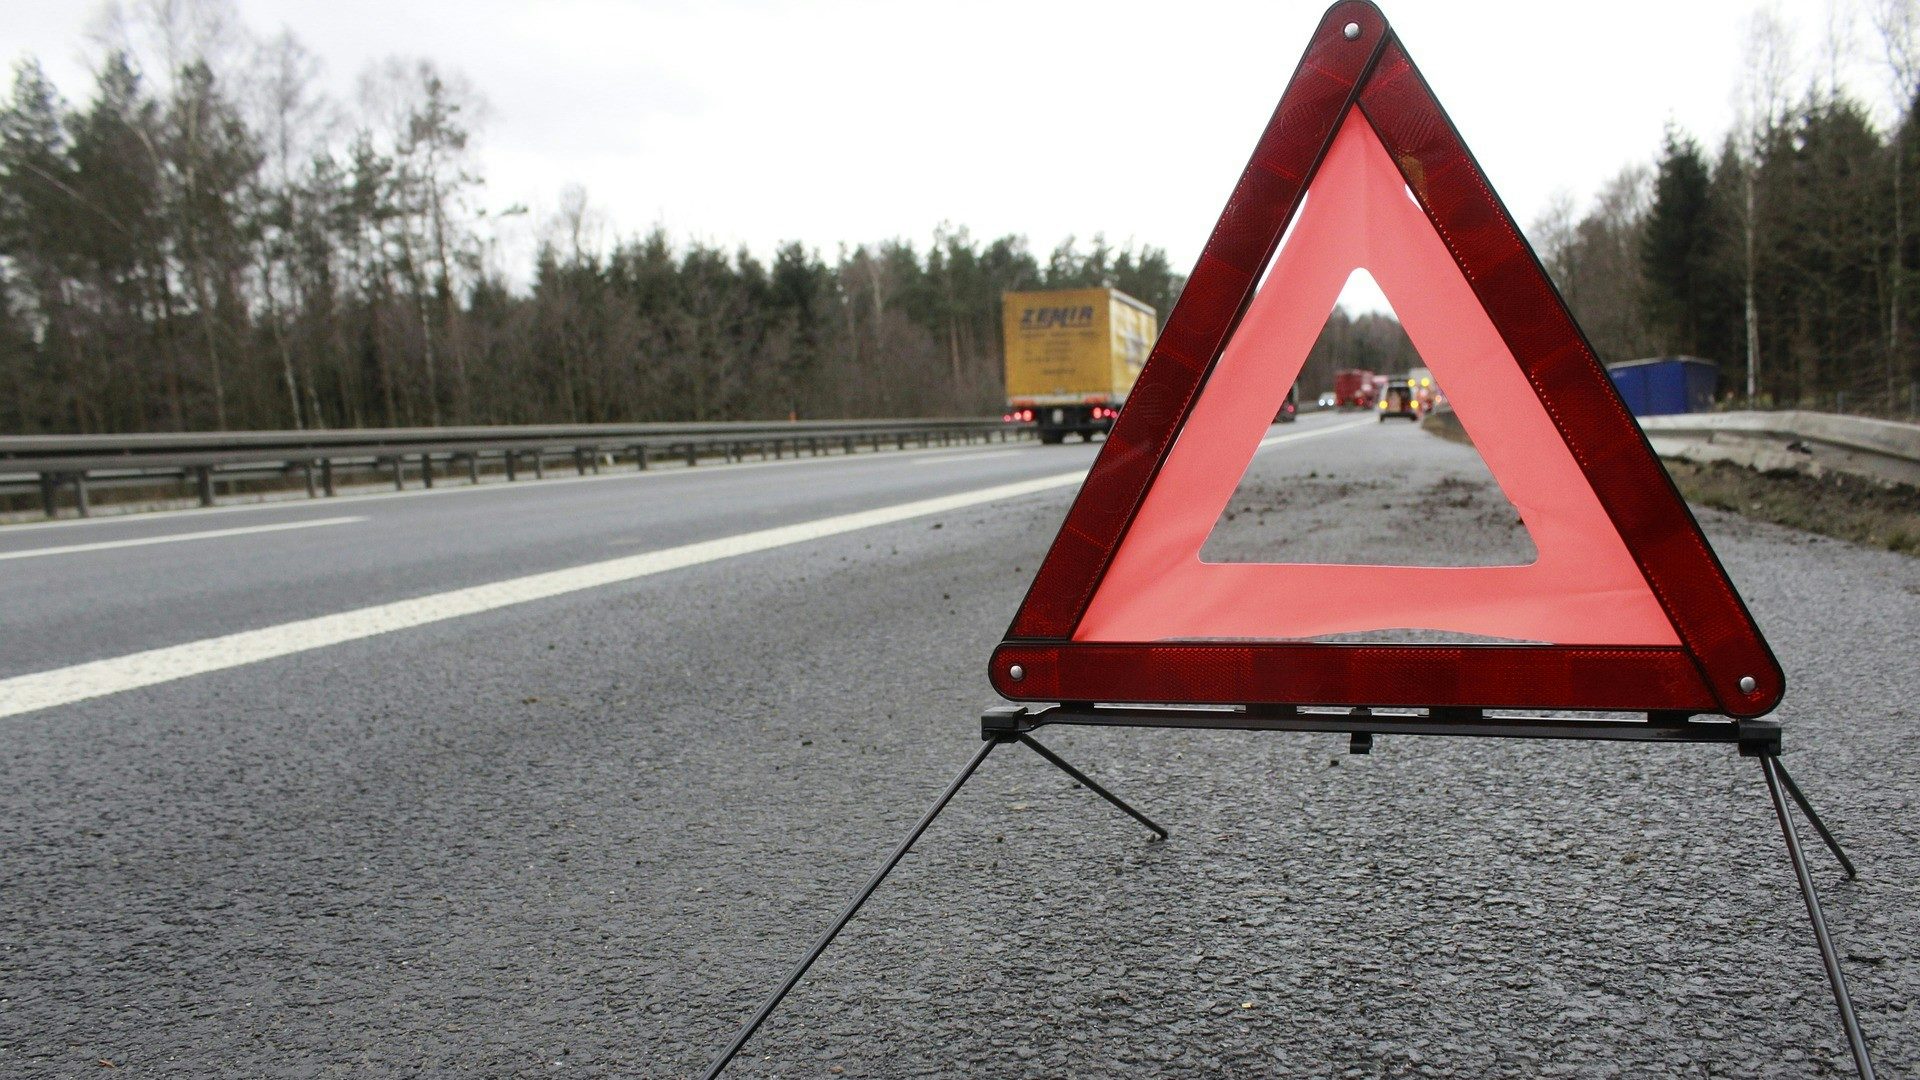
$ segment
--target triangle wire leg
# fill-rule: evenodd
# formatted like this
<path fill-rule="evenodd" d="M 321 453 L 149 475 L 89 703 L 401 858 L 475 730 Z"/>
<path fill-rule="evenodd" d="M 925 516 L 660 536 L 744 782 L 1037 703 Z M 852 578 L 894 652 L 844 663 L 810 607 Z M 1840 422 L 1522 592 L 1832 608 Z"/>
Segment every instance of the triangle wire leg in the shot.
<path fill-rule="evenodd" d="M 1130 816 L 1155 833 L 1160 841 L 1168 838 L 1168 831 L 1093 780 L 1025 733 L 1019 733 L 1016 737 L 1022 743 L 1081 784 Z"/>
<path fill-rule="evenodd" d="M 1786 769 L 1783 762 L 1776 757 L 1773 768 L 1782 784 L 1841 865 L 1848 878 L 1857 878 L 1857 872 L 1853 864 Z"/>
<path fill-rule="evenodd" d="M 1866 1043 L 1854 1011 L 1834 945 L 1828 930 L 1797 834 L 1791 819 L 1783 786 L 1784 773 L 1775 754 L 1762 754 L 1760 760 L 1774 808 L 1786 841 L 1789 856 L 1807 908 L 1852 1056 L 1861 1080 L 1873 1080 L 1874 1074 Z"/>
<path fill-rule="evenodd" d="M 780 984 L 703 1075 L 704 1080 L 715 1080 L 847 924 L 997 745 L 1008 740 L 1007 736 L 996 735 L 983 742 L 981 748 L 920 819 L 910 832 L 841 912 L 829 928 L 817 938 L 807 953 L 788 973 Z"/>

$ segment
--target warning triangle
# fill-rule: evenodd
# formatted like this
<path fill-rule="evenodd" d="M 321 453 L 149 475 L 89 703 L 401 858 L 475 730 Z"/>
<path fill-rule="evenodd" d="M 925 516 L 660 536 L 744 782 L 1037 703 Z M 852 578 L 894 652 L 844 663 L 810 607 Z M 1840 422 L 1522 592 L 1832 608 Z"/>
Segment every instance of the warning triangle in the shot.
<path fill-rule="evenodd" d="M 1777 705 L 1785 685 L 1778 665 L 1704 537 L 1525 241 L 1376 7 L 1352 0 L 1329 9 L 1218 222 L 1181 297 L 989 669 L 994 687 L 1012 700 L 1629 710 L 1757 716 Z M 1199 555 L 1353 269 L 1371 272 L 1535 542 L 1539 558 L 1525 566 L 1419 567 L 1204 562 Z M 1317 638 L 1390 628 L 1414 628 L 1500 639 L 1508 645 L 1333 644 Z"/>

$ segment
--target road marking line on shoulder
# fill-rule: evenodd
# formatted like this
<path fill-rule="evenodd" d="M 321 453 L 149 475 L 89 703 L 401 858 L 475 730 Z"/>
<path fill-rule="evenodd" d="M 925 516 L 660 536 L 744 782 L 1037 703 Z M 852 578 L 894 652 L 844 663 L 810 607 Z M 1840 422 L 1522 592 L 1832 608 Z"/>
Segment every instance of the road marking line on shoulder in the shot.
<path fill-rule="evenodd" d="M 989 459 L 1021 454 L 1026 451 L 1016 449 L 1008 449 L 994 451 L 967 453 L 933 457 L 924 456 L 915 458 L 911 463 L 915 465 L 933 465 Z"/>
<path fill-rule="evenodd" d="M 328 615 L 0 680 L 0 717 L 13 716 L 465 616 L 739 556 L 1074 485 L 1083 481 L 1084 469 L 711 540 Z"/>
<path fill-rule="evenodd" d="M 239 536 L 361 522 L 367 520 L 364 516 L 344 516 L 264 525 L 182 533 L 13 551 L 0 552 L 0 561 L 91 552 L 132 547 Z"/>
<path fill-rule="evenodd" d="M 1260 442 L 1258 449 L 1263 450 L 1279 444 L 1343 432 L 1355 429 L 1370 422 L 1367 420 L 1355 420 L 1318 429 L 1269 437 Z"/>

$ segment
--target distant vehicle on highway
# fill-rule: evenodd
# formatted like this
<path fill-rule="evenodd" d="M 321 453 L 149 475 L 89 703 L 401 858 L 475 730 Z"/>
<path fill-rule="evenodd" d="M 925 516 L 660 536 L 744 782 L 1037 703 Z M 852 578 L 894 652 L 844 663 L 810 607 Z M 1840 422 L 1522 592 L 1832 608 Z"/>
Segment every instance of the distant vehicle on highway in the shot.
<path fill-rule="evenodd" d="M 1430 412 L 1440 399 L 1439 389 L 1432 376 L 1430 369 L 1423 367 L 1414 367 L 1409 370 L 1406 378 L 1415 395 L 1421 413 Z"/>
<path fill-rule="evenodd" d="M 1413 386 L 1406 380 L 1392 380 L 1387 383 L 1378 403 L 1378 418 L 1381 423 L 1390 418 L 1401 418 L 1416 421 L 1420 418 L 1420 406 Z"/>
<path fill-rule="evenodd" d="M 1290 388 L 1275 418 L 1275 422 L 1292 422 L 1296 420 L 1297 408 L 1297 387 Z"/>
<path fill-rule="evenodd" d="M 1035 424 L 1040 442 L 1054 444 L 1074 433 L 1086 441 L 1110 430 L 1146 360 L 1157 333 L 1157 313 L 1151 307 L 1113 288 L 1003 293 L 1003 328 L 1008 422 Z"/>
<path fill-rule="evenodd" d="M 1370 408 L 1373 404 L 1374 373 L 1364 369 L 1344 369 L 1336 372 L 1334 378 L 1334 406 L 1341 409 L 1356 408 Z"/>
<path fill-rule="evenodd" d="M 1337 403 L 1337 399 L 1335 394 L 1331 392 L 1327 392 L 1321 394 L 1317 400 L 1317 407 L 1323 409 L 1331 409 L 1336 407 Z"/>

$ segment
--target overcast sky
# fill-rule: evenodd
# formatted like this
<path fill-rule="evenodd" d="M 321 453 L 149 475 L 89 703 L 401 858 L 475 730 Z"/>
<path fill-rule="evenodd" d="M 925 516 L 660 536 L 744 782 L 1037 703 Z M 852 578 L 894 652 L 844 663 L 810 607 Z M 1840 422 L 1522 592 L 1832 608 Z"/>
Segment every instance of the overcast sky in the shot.
<path fill-rule="evenodd" d="M 1321 2 L 1048 3 L 1044 2 L 618 2 L 614 0 L 247 0 L 239 11 L 257 33 L 289 29 L 324 60 L 328 85 L 347 102 L 361 68 L 388 55 L 424 55 L 467 75 L 492 105 L 479 147 L 490 206 L 528 205 L 528 226 L 551 213 L 564 186 L 580 183 L 618 235 L 663 225 L 676 237 L 750 247 L 764 258 L 783 239 L 799 239 L 832 259 L 839 245 L 902 235 L 922 242 L 941 221 L 969 226 L 978 238 L 1022 232 L 1042 254 L 1068 233 L 1163 245 L 1182 270 L 1191 265 L 1323 9 Z M 1560 190 L 1582 203 L 1626 162 L 1651 159 L 1670 120 L 1714 146 L 1729 127 L 1751 0 L 1523 4 L 1399 0 L 1384 10 L 1516 217 L 1526 226 Z M 38 55 L 69 98 L 85 98 L 91 86 L 81 42 L 96 9 L 88 3 L 6 0 L 0 56 Z M 1885 96 L 1865 1 L 1799 0 L 1773 9 L 1796 31 L 1801 85 L 1824 72 L 1834 25 L 1858 58 L 1843 77 L 1877 105 Z"/>

